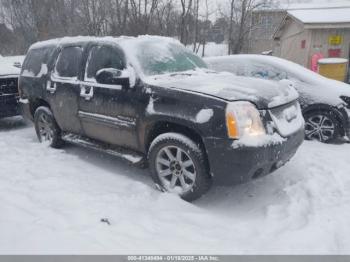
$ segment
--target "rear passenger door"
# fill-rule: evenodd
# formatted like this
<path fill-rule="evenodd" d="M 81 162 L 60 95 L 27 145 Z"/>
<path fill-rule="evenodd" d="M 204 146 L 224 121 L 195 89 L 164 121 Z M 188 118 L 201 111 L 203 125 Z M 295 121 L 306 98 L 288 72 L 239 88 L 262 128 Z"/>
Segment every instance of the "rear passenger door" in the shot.
<path fill-rule="evenodd" d="M 95 45 L 90 47 L 87 63 L 85 69 L 84 80 L 81 85 L 80 101 L 79 106 L 79 116 L 82 122 L 83 129 L 86 136 L 92 138 L 111 144 L 136 149 L 138 148 L 136 128 L 137 103 L 135 99 L 135 89 L 123 89 L 122 86 L 101 84 L 97 82 L 95 77 L 97 72 L 102 69 L 113 68 L 113 69 L 124 70 L 126 67 L 126 63 L 124 53 L 121 49 L 112 45 L 104 44 L 102 45 Z"/>
<path fill-rule="evenodd" d="M 58 56 L 51 76 L 46 85 L 46 90 L 48 99 L 56 120 L 60 128 L 64 131 L 79 134 L 82 132 L 81 124 L 78 115 L 78 108 L 80 89 L 79 79 L 78 78 L 81 71 L 81 65 L 83 50 L 82 46 L 67 46 L 62 48 Z"/>

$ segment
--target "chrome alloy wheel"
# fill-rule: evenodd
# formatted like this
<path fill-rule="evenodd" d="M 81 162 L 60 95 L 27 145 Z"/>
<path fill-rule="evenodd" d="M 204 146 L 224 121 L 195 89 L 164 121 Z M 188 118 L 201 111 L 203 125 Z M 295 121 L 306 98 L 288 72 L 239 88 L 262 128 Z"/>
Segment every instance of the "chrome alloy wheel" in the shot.
<path fill-rule="evenodd" d="M 186 152 L 180 148 L 176 146 L 168 146 L 161 149 L 158 153 L 156 157 L 156 170 L 160 180 L 167 191 L 171 192 L 175 192 L 181 194 L 185 193 L 189 191 L 193 188 L 196 178 L 196 170 L 194 162 Z"/>
<path fill-rule="evenodd" d="M 39 117 L 38 121 L 38 125 L 40 140 L 40 142 L 52 142 L 54 135 L 54 133 L 53 124 L 50 118 L 45 114 L 41 114 Z"/>
<path fill-rule="evenodd" d="M 325 115 L 314 115 L 312 116 L 311 116 L 306 120 L 305 131 L 307 139 L 313 140 L 317 140 L 323 142 L 325 142 L 333 138 L 335 131 L 335 126 L 333 122 L 330 118 Z"/>

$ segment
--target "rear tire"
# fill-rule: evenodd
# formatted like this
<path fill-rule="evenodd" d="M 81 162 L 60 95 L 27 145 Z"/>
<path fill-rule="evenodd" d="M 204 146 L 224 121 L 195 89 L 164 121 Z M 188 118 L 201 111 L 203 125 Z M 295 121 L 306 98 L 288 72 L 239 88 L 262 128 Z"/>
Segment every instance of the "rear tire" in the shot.
<path fill-rule="evenodd" d="M 44 106 L 41 106 L 36 109 L 34 116 L 34 122 L 36 133 L 38 138 L 41 143 L 47 143 L 50 147 L 54 148 L 58 148 L 62 146 L 63 142 L 61 136 L 61 131 L 56 122 L 54 118 L 53 114 L 49 108 Z"/>
<path fill-rule="evenodd" d="M 305 121 L 305 138 L 308 140 L 315 140 L 320 142 L 327 143 L 334 141 L 340 137 L 341 131 L 341 127 L 339 122 L 332 111 L 329 112 L 325 111 L 314 111 L 304 115 Z"/>
<path fill-rule="evenodd" d="M 190 202 L 199 198 L 209 190 L 212 184 L 212 179 L 209 173 L 209 167 L 204 153 L 196 143 L 189 138 L 181 134 L 175 133 L 166 133 L 157 137 L 152 143 L 149 150 L 148 157 L 151 174 L 153 181 L 159 186 L 161 190 L 178 194 L 183 199 Z"/>

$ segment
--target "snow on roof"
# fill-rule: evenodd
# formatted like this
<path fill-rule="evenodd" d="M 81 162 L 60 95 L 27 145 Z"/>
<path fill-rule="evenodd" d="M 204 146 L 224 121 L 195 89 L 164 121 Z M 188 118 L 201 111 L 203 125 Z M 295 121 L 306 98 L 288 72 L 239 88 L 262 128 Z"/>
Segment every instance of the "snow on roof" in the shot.
<path fill-rule="evenodd" d="M 73 44 L 79 42 L 94 42 L 92 41 L 100 42 L 119 43 L 117 44 L 128 42 L 133 43 L 137 42 L 152 41 L 160 42 L 158 41 L 168 41 L 166 42 L 174 41 L 178 42 L 178 40 L 172 38 L 160 36 L 152 35 L 141 35 L 137 37 L 121 36 L 117 37 L 113 37 L 109 36 L 105 37 L 82 36 L 69 37 L 66 37 L 48 40 L 35 43 L 30 47 L 30 49 L 34 49 L 39 48 L 46 46 L 53 45 L 58 45 Z"/>
<path fill-rule="evenodd" d="M 142 36 L 134 37 L 123 36 L 117 37 L 92 37 L 88 36 L 66 37 L 57 39 L 53 39 L 33 44 L 29 49 L 35 49 L 50 46 L 68 45 L 70 44 L 91 42 L 104 43 L 114 43 L 119 45 L 124 51 L 126 55 L 128 62 L 131 63 L 139 74 L 142 74 L 142 70 L 137 58 L 135 56 L 135 50 L 138 50 L 143 43 L 151 43 L 158 49 L 160 53 L 163 53 L 163 56 L 167 56 L 172 55 L 167 53 L 167 43 L 172 43 L 181 44 L 178 40 L 173 38 L 153 35 L 140 35 Z"/>
<path fill-rule="evenodd" d="M 343 64 L 348 62 L 348 60 L 343 58 L 325 58 L 318 60 L 318 63 L 323 64 Z"/>
<path fill-rule="evenodd" d="M 288 14 L 302 22 L 306 24 L 312 24 L 317 23 L 317 24 L 340 23 L 349 23 L 350 21 L 350 5 L 349 7 L 335 8 L 321 8 L 309 9 L 287 10 Z"/>
<path fill-rule="evenodd" d="M 284 12 L 290 10 L 322 9 L 335 8 L 349 8 L 350 6 L 350 0 L 338 0 L 340 1 L 334 0 L 330 1 L 322 0 L 316 0 L 312 2 L 302 3 L 283 3 L 275 2 L 275 4 L 271 5 L 266 5 L 256 9 L 252 11 L 255 12 L 259 12 L 263 11 L 272 12 Z"/>
<path fill-rule="evenodd" d="M 324 1 L 319 0 L 309 3 L 300 3 L 282 4 L 281 3 L 280 8 L 286 10 L 290 10 L 309 9 L 318 9 L 323 8 L 321 9 L 328 8 L 335 8 L 350 7 L 350 1 L 348 0 L 334 1 Z"/>

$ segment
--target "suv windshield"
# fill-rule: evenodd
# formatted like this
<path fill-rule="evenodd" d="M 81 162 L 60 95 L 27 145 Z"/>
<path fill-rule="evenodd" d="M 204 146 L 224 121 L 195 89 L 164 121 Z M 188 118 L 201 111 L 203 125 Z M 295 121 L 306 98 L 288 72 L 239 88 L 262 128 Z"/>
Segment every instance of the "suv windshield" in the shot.
<path fill-rule="evenodd" d="M 207 68 L 206 63 L 199 57 L 186 48 L 179 44 L 173 43 L 166 43 L 162 42 L 158 43 L 150 42 L 143 42 L 138 46 L 137 57 L 140 64 L 142 70 L 145 75 L 153 75 L 169 73 L 181 72 L 191 70 L 198 68 Z"/>

